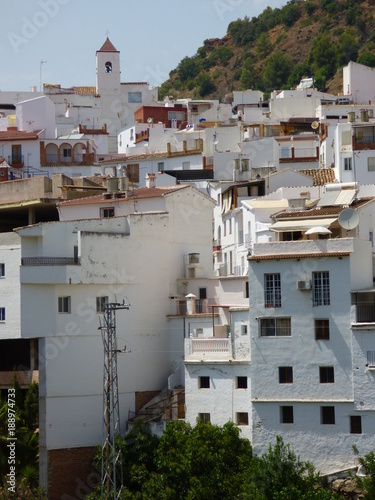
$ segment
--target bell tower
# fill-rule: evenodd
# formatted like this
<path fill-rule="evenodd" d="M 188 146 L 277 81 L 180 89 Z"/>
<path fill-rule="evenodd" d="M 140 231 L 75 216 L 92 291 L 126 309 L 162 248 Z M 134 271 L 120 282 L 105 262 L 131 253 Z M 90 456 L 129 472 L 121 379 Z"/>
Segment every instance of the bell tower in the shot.
<path fill-rule="evenodd" d="M 111 95 L 113 96 L 120 92 L 120 53 L 114 46 L 107 36 L 106 41 L 100 49 L 96 53 L 96 93 L 102 96 Z"/>

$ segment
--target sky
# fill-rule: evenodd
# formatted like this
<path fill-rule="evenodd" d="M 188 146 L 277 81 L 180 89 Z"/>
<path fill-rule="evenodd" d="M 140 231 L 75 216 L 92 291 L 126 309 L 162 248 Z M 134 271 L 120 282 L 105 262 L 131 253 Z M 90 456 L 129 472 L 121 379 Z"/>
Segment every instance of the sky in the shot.
<path fill-rule="evenodd" d="M 63 87 L 80 86 L 96 86 L 96 53 L 108 37 L 120 53 L 121 82 L 149 82 L 151 87 L 159 86 L 169 77 L 169 73 L 186 56 L 192 57 L 207 38 L 223 38 L 230 22 L 240 18 L 257 16 L 268 6 L 275 8 L 286 4 L 286 0 L 136 0 L 2 0 L 0 51 L 0 91 L 30 91 L 34 85 L 40 90 L 40 83 L 59 84 Z"/>

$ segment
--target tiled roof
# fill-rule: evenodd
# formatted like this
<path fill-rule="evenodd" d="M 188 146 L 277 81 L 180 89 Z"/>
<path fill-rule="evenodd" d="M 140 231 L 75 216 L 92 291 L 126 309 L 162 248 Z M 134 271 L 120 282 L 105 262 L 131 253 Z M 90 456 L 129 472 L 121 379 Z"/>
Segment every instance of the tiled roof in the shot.
<path fill-rule="evenodd" d="M 88 87 L 82 86 L 74 86 L 73 89 L 75 94 L 82 95 L 96 95 L 96 87 L 94 86 L 86 86 Z"/>
<path fill-rule="evenodd" d="M 119 162 L 136 162 L 142 160 L 152 159 L 157 158 L 162 158 L 181 157 L 193 155 L 201 155 L 201 151 L 197 149 L 196 150 L 178 151 L 169 153 L 165 152 L 159 152 L 153 153 L 128 156 L 124 155 L 114 156 L 108 159 L 99 160 L 100 165 L 101 164 Z"/>
<path fill-rule="evenodd" d="M 128 192 L 128 196 L 108 198 L 102 195 L 81 198 L 74 200 L 64 201 L 58 204 L 68 206 L 78 205 L 107 204 L 114 202 L 127 202 L 141 199 L 152 198 L 158 198 L 182 189 L 189 187 L 186 183 L 185 185 L 179 185 L 164 187 L 158 187 L 146 188 L 148 187 L 137 188 L 133 190 L 131 188 Z"/>
<path fill-rule="evenodd" d="M 38 135 L 41 131 L 40 130 L 36 131 L 30 132 L 15 130 L 9 130 L 9 129 L 6 131 L 0 131 L 0 141 L 25 140 L 36 140 L 38 139 Z"/>
<path fill-rule="evenodd" d="M 312 178 L 313 180 L 313 185 L 316 186 L 322 186 L 326 184 L 333 183 L 335 180 L 334 170 L 330 168 L 326 168 L 324 169 L 313 169 L 299 170 L 299 172 L 304 174 Z"/>
<path fill-rule="evenodd" d="M 297 259 L 306 258 L 327 257 L 341 257 L 350 255 L 350 252 L 341 252 L 315 252 L 303 254 L 299 253 L 295 254 L 289 253 L 285 254 L 259 255 L 252 255 L 248 257 L 248 260 L 256 261 L 267 260 Z"/>
<path fill-rule="evenodd" d="M 100 49 L 96 52 L 119 52 L 114 46 L 107 36 L 107 38 L 106 40 Z"/>
<path fill-rule="evenodd" d="M 317 208 L 313 208 L 309 210 L 294 211 L 290 212 L 286 211 L 277 213 L 273 215 L 276 219 L 297 218 L 301 218 L 305 219 L 313 217 L 321 217 L 329 215 L 338 215 L 347 207 L 340 205 L 342 206 L 334 206 Z M 350 206 L 350 208 L 356 209 L 374 200 L 375 198 L 371 197 L 367 197 L 359 200 L 355 200 Z"/>

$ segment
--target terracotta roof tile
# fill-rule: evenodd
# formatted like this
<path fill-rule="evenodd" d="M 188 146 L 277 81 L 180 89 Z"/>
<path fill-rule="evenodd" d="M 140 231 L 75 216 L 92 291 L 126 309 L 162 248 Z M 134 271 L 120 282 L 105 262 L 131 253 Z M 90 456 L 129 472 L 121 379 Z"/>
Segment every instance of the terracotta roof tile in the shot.
<path fill-rule="evenodd" d="M 341 205 L 339 206 L 335 206 L 316 208 L 306 210 L 287 212 L 289 211 L 284 211 L 273 215 L 274 219 L 298 218 L 302 218 L 321 217 L 329 215 L 339 215 L 346 207 Z M 375 198 L 371 197 L 367 197 L 359 200 L 354 200 L 350 207 L 354 209 L 359 208 L 364 205 L 374 200 Z"/>
<path fill-rule="evenodd" d="M 80 95 L 95 95 L 97 94 L 96 89 L 96 87 L 92 86 L 86 86 L 88 87 L 82 86 L 74 86 L 73 89 L 75 94 Z"/>
<path fill-rule="evenodd" d="M 308 176 L 313 179 L 313 186 L 322 186 L 326 184 L 333 183 L 335 180 L 334 170 L 330 168 L 325 168 L 323 169 L 311 169 L 299 170 L 299 172 L 304 174 Z"/>
<path fill-rule="evenodd" d="M 346 256 L 350 255 L 350 252 L 316 252 L 314 253 L 298 254 L 293 254 L 289 253 L 285 254 L 259 255 L 252 255 L 248 257 L 248 260 L 254 261 L 267 260 L 278 260 L 293 259 L 310 258 L 323 257 L 321 256 L 328 257 L 339 257 Z"/>
<path fill-rule="evenodd" d="M 107 36 L 107 38 L 106 40 L 100 49 L 96 52 L 119 52 L 114 46 Z"/>
<path fill-rule="evenodd" d="M 8 141 L 15 140 L 36 140 L 38 139 L 38 135 L 41 131 L 40 130 L 36 131 L 30 132 L 15 130 L 8 130 L 6 131 L 0 131 L 0 141 L 4 141 L 4 140 Z"/>
<path fill-rule="evenodd" d="M 59 205 L 69 206 L 78 205 L 107 204 L 114 202 L 130 202 L 141 199 L 163 197 L 166 195 L 190 186 L 186 184 L 184 185 L 179 185 L 164 187 L 160 187 L 146 188 L 148 187 L 137 188 L 133 190 L 129 189 L 128 196 L 120 197 L 116 197 L 108 198 L 104 196 L 107 194 L 82 198 L 74 200 L 62 201 Z"/>

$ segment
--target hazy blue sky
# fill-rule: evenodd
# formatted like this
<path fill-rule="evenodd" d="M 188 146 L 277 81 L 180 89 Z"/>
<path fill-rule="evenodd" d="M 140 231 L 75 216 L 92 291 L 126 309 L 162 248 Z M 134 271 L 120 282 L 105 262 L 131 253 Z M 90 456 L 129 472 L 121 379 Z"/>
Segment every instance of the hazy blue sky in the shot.
<path fill-rule="evenodd" d="M 230 22 L 239 18 L 258 16 L 268 5 L 273 8 L 285 5 L 287 1 L 275 0 L 112 0 L 2 0 L 0 51 L 0 90 L 31 90 L 32 85 L 40 86 L 40 71 L 42 67 L 42 81 L 48 83 L 58 83 L 63 86 L 96 85 L 95 53 L 103 44 L 107 35 L 120 53 L 121 61 L 121 81 L 147 81 L 153 86 L 159 85 L 168 78 L 169 72 L 176 67 L 183 57 L 194 55 L 205 39 L 224 36 Z"/>

